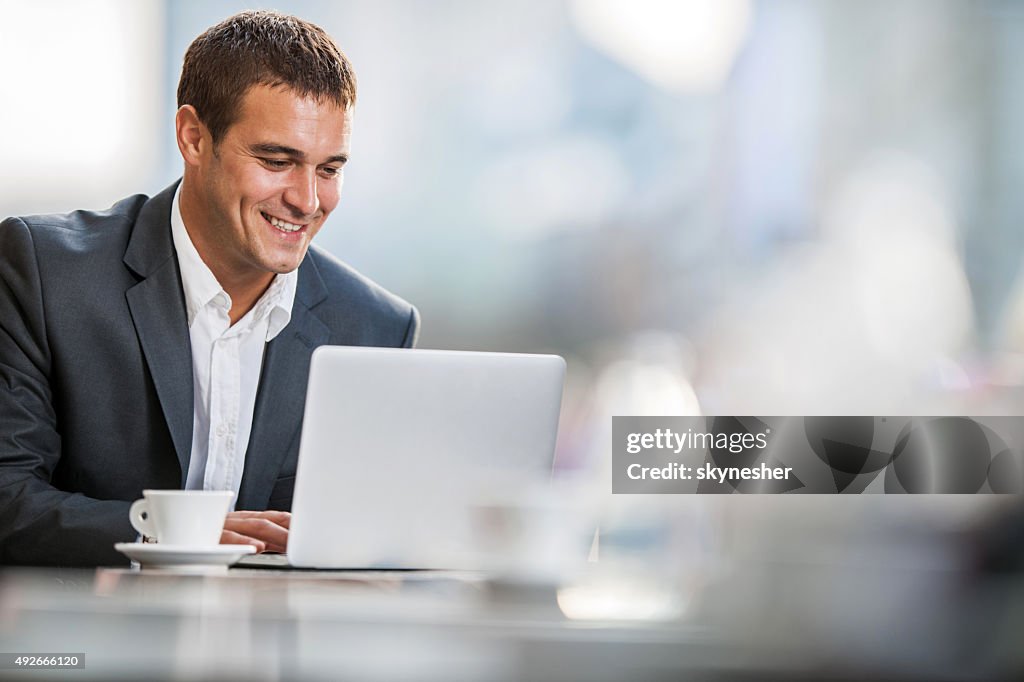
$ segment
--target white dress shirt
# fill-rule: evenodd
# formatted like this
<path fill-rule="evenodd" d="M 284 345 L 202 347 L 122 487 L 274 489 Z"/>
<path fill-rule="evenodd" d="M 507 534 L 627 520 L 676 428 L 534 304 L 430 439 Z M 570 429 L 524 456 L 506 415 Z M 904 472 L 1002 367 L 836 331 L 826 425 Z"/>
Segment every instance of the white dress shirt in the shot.
<path fill-rule="evenodd" d="M 172 203 L 171 220 L 173 241 L 181 274 L 192 350 L 194 401 L 192 444 L 186 490 L 232 490 L 235 494 L 232 509 L 237 500 L 252 423 L 255 403 L 265 347 L 289 322 L 296 290 L 297 271 L 276 275 L 270 286 L 250 311 L 232 326 L 229 317 L 232 302 L 198 252 L 185 228 L 179 205 L 181 188 L 180 184 Z"/>

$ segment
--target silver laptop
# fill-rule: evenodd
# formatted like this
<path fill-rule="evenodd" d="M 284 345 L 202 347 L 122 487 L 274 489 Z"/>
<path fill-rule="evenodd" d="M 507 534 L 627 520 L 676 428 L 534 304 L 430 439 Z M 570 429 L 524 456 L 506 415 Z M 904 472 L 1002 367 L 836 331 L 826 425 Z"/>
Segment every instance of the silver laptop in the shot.
<path fill-rule="evenodd" d="M 287 562 L 294 567 L 317 568 L 458 569 L 478 566 L 477 510 L 494 492 L 506 496 L 518 486 L 534 486 L 549 479 L 555 445 L 566 362 L 559 356 L 427 350 L 321 347 L 312 356 L 293 503 Z"/>

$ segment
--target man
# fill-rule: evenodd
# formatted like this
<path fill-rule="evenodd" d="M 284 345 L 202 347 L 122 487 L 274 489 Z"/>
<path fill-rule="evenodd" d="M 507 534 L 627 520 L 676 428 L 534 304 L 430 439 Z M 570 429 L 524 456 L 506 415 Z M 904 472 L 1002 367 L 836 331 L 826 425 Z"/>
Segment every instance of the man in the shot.
<path fill-rule="evenodd" d="M 237 494 L 221 542 L 254 544 L 259 550 L 285 550 L 310 354 L 320 344 L 412 347 L 419 327 L 416 309 L 309 244 L 337 204 L 348 154 L 355 80 L 350 63 L 321 28 L 293 17 L 262 11 L 241 13 L 204 32 L 187 50 L 179 85 L 175 135 L 185 166 L 182 180 L 152 198 L 136 194 L 103 211 L 8 219 L 0 225 L 0 564 L 91 565 L 125 563 L 112 544 L 136 538 L 128 520 L 128 506 L 146 488 L 229 489 Z"/>

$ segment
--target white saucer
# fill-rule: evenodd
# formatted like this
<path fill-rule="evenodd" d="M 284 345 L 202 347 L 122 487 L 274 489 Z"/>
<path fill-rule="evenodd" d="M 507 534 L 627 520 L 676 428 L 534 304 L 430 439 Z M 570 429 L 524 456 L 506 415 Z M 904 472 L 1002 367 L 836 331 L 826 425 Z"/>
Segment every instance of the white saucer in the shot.
<path fill-rule="evenodd" d="M 210 546 L 165 545 L 153 543 L 115 543 L 114 548 L 145 567 L 162 567 L 227 566 L 234 563 L 243 556 L 255 553 L 257 549 L 251 545 L 225 544 Z"/>

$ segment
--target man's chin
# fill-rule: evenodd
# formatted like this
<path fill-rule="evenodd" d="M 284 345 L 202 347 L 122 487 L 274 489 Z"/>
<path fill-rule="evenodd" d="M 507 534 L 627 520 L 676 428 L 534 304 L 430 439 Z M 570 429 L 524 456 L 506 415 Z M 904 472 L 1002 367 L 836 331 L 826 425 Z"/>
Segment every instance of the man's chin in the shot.
<path fill-rule="evenodd" d="M 300 252 L 289 251 L 284 253 L 278 253 L 276 258 L 269 259 L 264 263 L 267 270 L 276 274 L 286 274 L 296 270 L 301 264 L 305 258 L 308 250 L 308 244 L 302 248 Z"/>
<path fill-rule="evenodd" d="M 287 261 L 279 261 L 274 267 L 268 268 L 276 274 L 287 274 L 298 269 L 305 257 L 305 252 L 304 250 L 302 257 L 297 259 L 290 259 Z"/>

